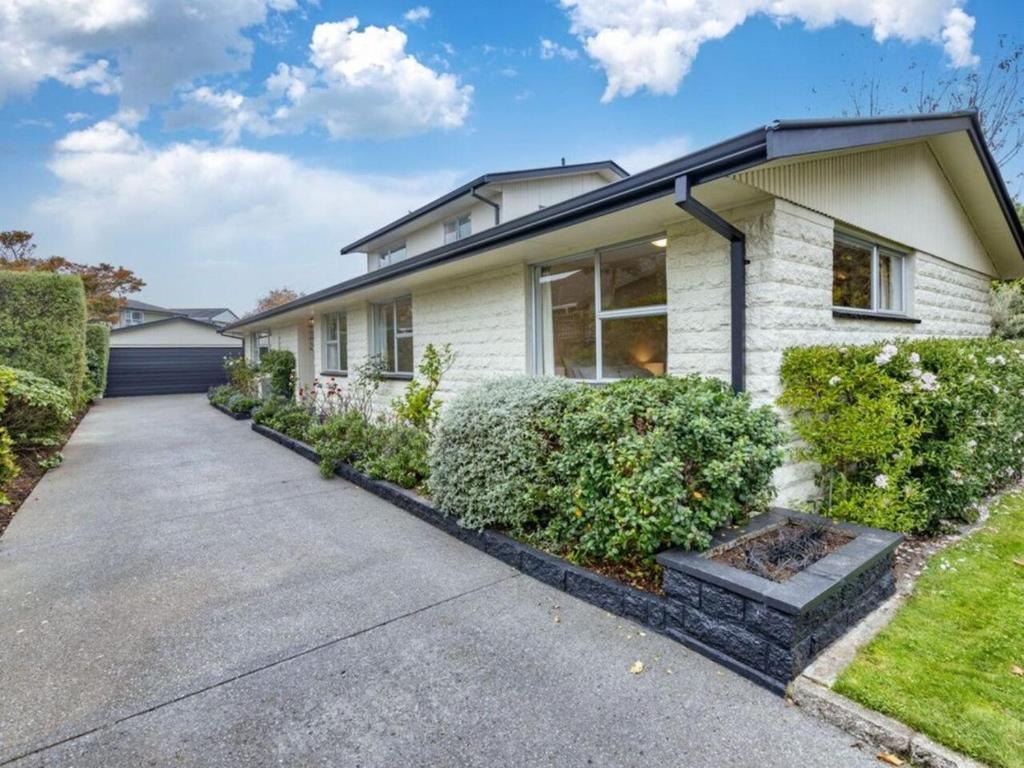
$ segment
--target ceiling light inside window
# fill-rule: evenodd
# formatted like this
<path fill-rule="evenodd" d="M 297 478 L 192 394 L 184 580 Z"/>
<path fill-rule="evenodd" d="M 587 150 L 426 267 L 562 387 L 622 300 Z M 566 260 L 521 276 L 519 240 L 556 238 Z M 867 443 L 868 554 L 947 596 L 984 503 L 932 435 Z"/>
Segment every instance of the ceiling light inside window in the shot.
<path fill-rule="evenodd" d="M 651 244 L 659 248 L 667 248 L 667 238 L 660 238 L 652 241 L 651 240 Z"/>

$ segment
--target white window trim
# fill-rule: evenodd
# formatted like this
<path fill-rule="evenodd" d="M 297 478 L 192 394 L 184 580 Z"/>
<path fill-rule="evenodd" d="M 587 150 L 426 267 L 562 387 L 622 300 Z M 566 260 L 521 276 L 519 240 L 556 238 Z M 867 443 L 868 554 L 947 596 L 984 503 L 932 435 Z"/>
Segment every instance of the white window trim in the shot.
<path fill-rule="evenodd" d="M 256 331 L 251 334 L 252 346 L 252 357 L 251 362 L 255 363 L 259 363 L 261 359 L 261 347 L 260 340 L 266 338 L 267 342 L 266 347 L 268 351 L 271 349 L 271 339 L 272 335 L 270 331 Z"/>
<path fill-rule="evenodd" d="M 600 255 L 602 251 L 607 251 L 662 239 L 666 236 L 662 233 L 647 237 L 639 238 L 573 254 L 533 265 L 531 271 L 531 301 L 533 308 L 534 341 L 533 362 L 534 373 L 538 375 L 555 375 L 545 373 L 544 357 L 545 351 L 553 342 L 545 344 L 544 333 L 552 323 L 543 321 L 544 303 L 540 293 L 542 268 L 590 256 L 594 261 L 595 348 L 595 371 L 603 374 L 603 320 L 608 319 L 668 316 L 668 304 L 613 310 L 602 310 Z M 569 379 L 592 384 L 604 384 L 619 381 L 623 379 L 600 377 L 592 379 Z"/>
<path fill-rule="evenodd" d="M 866 237 L 838 229 L 834 233 L 835 241 L 846 241 L 854 245 L 871 249 L 871 308 L 832 305 L 834 311 L 844 312 L 869 316 L 896 317 L 909 317 L 909 283 L 910 275 L 909 264 L 910 254 L 893 247 L 884 245 Z M 881 281 L 879 263 L 879 257 L 882 252 L 894 260 L 894 267 L 898 266 L 898 287 L 899 309 L 885 309 L 880 307 Z"/>
<path fill-rule="evenodd" d="M 385 361 L 384 348 L 387 343 L 387 335 L 386 324 L 382 326 L 378 309 L 382 310 L 386 308 L 390 310 L 395 331 L 392 343 L 392 355 L 395 363 L 396 369 L 392 371 L 385 371 L 384 376 L 410 376 L 414 374 L 414 370 L 404 371 L 398 369 L 398 343 L 400 339 L 414 339 L 415 317 L 413 315 L 413 330 L 403 332 L 399 331 L 397 308 L 399 302 L 408 299 L 411 308 L 412 299 L 411 294 L 396 297 L 386 302 L 374 303 L 372 315 L 375 353 Z M 415 358 L 412 366 L 415 368 Z"/>
<path fill-rule="evenodd" d="M 442 238 L 445 245 L 464 239 L 472 235 L 472 224 L 471 213 L 466 213 L 444 221 L 442 227 Z M 464 219 L 470 231 L 465 235 L 461 235 L 461 228 L 460 224 Z M 448 226 L 454 223 L 454 239 L 448 241 Z"/>
<path fill-rule="evenodd" d="M 323 335 L 321 374 L 336 374 L 347 375 L 347 314 L 343 312 L 334 312 L 323 315 L 321 326 L 321 331 Z M 333 368 L 328 365 L 328 348 L 332 345 L 337 345 L 337 358 L 339 364 L 337 368 Z M 334 341 L 330 341 L 327 331 L 328 324 L 332 322 L 335 324 L 335 334 L 338 338 Z M 346 331 L 342 335 L 341 326 L 341 319 L 345 317 Z M 345 348 L 345 360 L 342 361 L 342 348 Z"/>
<path fill-rule="evenodd" d="M 128 326 L 139 325 L 144 323 L 144 312 L 141 310 L 127 309 L 123 311 L 123 325 Z"/>

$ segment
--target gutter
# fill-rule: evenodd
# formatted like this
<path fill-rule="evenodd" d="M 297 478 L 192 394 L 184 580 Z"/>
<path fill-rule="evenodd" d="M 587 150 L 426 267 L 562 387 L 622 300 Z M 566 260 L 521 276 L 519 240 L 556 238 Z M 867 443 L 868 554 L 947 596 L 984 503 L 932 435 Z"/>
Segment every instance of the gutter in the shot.
<path fill-rule="evenodd" d="M 691 177 L 687 174 L 676 179 L 675 190 L 675 204 L 698 221 L 730 242 L 730 335 L 731 357 L 731 381 L 734 391 L 742 393 L 745 389 L 746 350 L 746 243 L 745 234 L 692 196 Z"/>
<path fill-rule="evenodd" d="M 482 196 L 477 192 L 478 186 L 474 186 L 470 188 L 470 195 L 474 198 L 492 207 L 494 211 L 494 225 L 496 226 L 500 224 L 500 214 L 501 208 L 499 204 L 489 199 Z"/>

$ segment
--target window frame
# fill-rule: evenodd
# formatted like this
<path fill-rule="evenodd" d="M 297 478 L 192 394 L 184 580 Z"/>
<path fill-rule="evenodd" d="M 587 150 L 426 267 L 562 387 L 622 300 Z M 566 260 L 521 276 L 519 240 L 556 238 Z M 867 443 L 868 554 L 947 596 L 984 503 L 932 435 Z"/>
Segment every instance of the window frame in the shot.
<path fill-rule="evenodd" d="M 123 324 L 127 326 L 142 325 L 145 321 L 145 316 L 144 311 L 135 309 L 123 309 L 124 316 Z"/>
<path fill-rule="evenodd" d="M 542 270 L 547 267 L 588 257 L 592 257 L 594 274 L 595 350 L 595 370 L 598 374 L 598 378 L 566 379 L 591 384 L 607 384 L 624 379 L 604 377 L 603 344 L 603 320 L 668 316 L 667 295 L 665 304 L 610 310 L 602 310 L 601 268 L 600 253 L 641 244 L 666 239 L 666 234 L 662 232 L 645 237 L 636 238 L 580 252 L 531 265 L 531 288 L 530 299 L 533 309 L 533 370 L 536 375 L 558 375 L 545 372 L 544 359 L 544 333 L 543 302 L 540 295 Z M 667 252 L 667 244 L 662 250 Z"/>
<path fill-rule="evenodd" d="M 378 252 L 377 259 L 378 267 L 385 267 L 403 261 L 408 258 L 406 240 L 399 243 L 395 243 L 390 246 L 383 248 Z M 397 260 L 393 259 L 392 255 L 400 251 L 406 253 L 402 258 Z"/>
<path fill-rule="evenodd" d="M 467 238 L 472 235 L 472 221 L 470 212 L 453 217 L 444 221 L 442 226 L 443 244 L 447 245 L 461 240 Z M 454 225 L 454 236 L 450 241 L 448 237 L 448 229 L 449 225 Z M 464 219 L 468 231 L 463 235 L 461 224 Z"/>
<path fill-rule="evenodd" d="M 262 358 L 262 346 L 259 342 L 265 338 L 267 351 L 271 350 L 271 342 L 272 334 L 270 330 L 252 332 L 253 356 L 252 362 L 257 364 L 261 362 Z"/>
<path fill-rule="evenodd" d="M 347 346 L 348 335 L 347 322 L 347 313 L 343 311 L 322 314 L 321 321 L 322 342 L 321 347 L 321 374 L 346 376 L 348 371 Z M 338 366 L 332 368 L 329 364 L 328 350 L 331 345 L 337 345 L 337 354 Z M 329 338 L 328 327 L 333 320 L 336 338 L 333 342 Z M 342 330 L 342 322 L 344 318 L 344 330 Z"/>
<path fill-rule="evenodd" d="M 398 370 L 399 361 L 398 346 L 399 340 L 408 338 L 412 342 L 415 331 L 415 317 L 413 313 L 411 294 L 404 294 L 384 302 L 379 302 L 372 304 L 372 318 L 374 354 L 384 362 L 388 359 L 385 353 L 388 342 L 386 324 L 381 324 L 382 312 L 389 310 L 394 329 L 394 336 L 391 342 L 395 370 L 385 370 L 382 375 L 386 378 L 412 378 L 415 371 L 415 353 L 413 347 L 413 358 L 410 370 L 406 371 Z M 398 303 L 408 300 L 409 308 L 413 323 L 412 330 L 405 332 L 399 332 L 398 313 Z"/>
<path fill-rule="evenodd" d="M 871 285 L 870 308 L 854 307 L 832 304 L 832 312 L 842 315 L 891 318 L 909 318 L 909 267 L 910 253 L 882 243 L 868 237 L 837 228 L 834 233 L 833 258 L 836 244 L 844 241 L 850 245 L 871 251 Z M 890 309 L 880 307 L 881 284 L 880 255 L 886 255 L 892 260 L 898 288 L 894 293 L 894 298 L 898 298 L 898 308 Z M 833 286 L 835 278 L 835 269 L 833 260 Z"/>

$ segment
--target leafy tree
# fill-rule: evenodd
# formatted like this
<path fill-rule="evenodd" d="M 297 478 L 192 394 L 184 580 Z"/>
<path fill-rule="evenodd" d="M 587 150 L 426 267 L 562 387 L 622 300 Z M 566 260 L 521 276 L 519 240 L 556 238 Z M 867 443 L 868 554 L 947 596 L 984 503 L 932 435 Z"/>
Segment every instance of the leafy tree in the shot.
<path fill-rule="evenodd" d="M 80 276 L 85 289 L 89 320 L 115 322 L 119 311 L 124 304 L 127 294 L 140 291 L 145 285 L 144 281 L 127 268 L 102 262 L 96 265 L 76 263 L 59 256 L 40 258 L 33 256 L 37 245 L 32 241 L 33 233 L 17 230 L 0 232 L 0 269 L 25 272 L 38 271 Z"/>
<path fill-rule="evenodd" d="M 257 314 L 272 309 L 302 297 L 304 294 L 288 287 L 284 286 L 279 288 L 271 289 L 264 295 L 258 299 L 253 309 L 248 315 Z"/>

